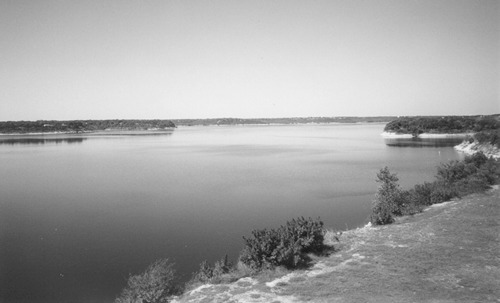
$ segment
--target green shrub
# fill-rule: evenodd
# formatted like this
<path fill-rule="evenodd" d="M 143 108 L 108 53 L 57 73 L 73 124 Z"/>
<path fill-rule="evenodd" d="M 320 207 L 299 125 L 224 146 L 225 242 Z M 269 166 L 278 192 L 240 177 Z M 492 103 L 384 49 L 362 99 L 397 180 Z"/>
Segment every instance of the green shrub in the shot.
<path fill-rule="evenodd" d="M 443 182 L 434 182 L 435 185 L 431 194 L 431 204 L 436 204 L 448 201 L 451 199 L 459 196 L 458 192 L 457 192 L 455 187 Z"/>
<path fill-rule="evenodd" d="M 229 262 L 227 254 L 225 257 L 220 260 L 215 262 L 212 276 L 212 280 L 217 280 L 217 283 L 221 279 L 223 275 L 229 273 L 232 269 L 232 264 Z"/>
<path fill-rule="evenodd" d="M 483 144 L 490 144 L 493 146 L 497 146 L 495 147 L 500 148 L 500 130 L 499 132 L 500 125 L 498 128 L 494 130 L 484 131 L 479 132 L 474 135 L 474 138 L 478 143 Z"/>
<path fill-rule="evenodd" d="M 438 180 L 448 184 L 452 184 L 475 173 L 477 169 L 474 163 L 465 163 L 465 161 L 455 161 L 457 160 L 442 164 L 436 169 L 438 170 L 437 175 Z"/>
<path fill-rule="evenodd" d="M 498 181 L 498 177 L 500 174 L 500 167 L 497 160 L 487 158 L 481 151 L 470 156 L 465 157 L 464 161 L 453 161 L 442 165 L 438 167 L 438 180 L 434 196 L 432 203 L 438 203 L 454 197 L 462 196 L 467 194 L 485 191 L 491 185 Z"/>
<path fill-rule="evenodd" d="M 152 264 L 141 274 L 130 276 L 128 280 L 127 287 L 123 290 L 121 294 L 115 301 L 117 303 L 127 303 L 144 302 L 142 301 L 158 303 L 168 302 L 169 297 L 177 293 L 178 289 L 175 283 L 175 271 L 173 268 L 173 264 L 169 263 L 168 259 L 162 259 L 156 261 Z"/>
<path fill-rule="evenodd" d="M 492 185 L 498 183 L 500 176 L 500 160 L 496 160 L 492 158 L 489 158 L 485 163 L 480 166 L 477 172 L 477 176 L 478 175 L 482 178 L 490 185 Z"/>
<path fill-rule="evenodd" d="M 392 213 L 396 216 L 401 216 L 412 215 L 421 212 L 425 207 L 422 201 L 418 196 L 415 190 L 413 189 L 406 191 L 401 191 L 397 207 L 397 209 Z"/>
<path fill-rule="evenodd" d="M 455 184 L 455 189 L 458 197 L 474 193 L 483 192 L 487 190 L 490 187 L 485 177 L 479 174 L 475 174 L 473 175 L 458 181 Z"/>
<path fill-rule="evenodd" d="M 432 204 L 431 196 L 433 191 L 435 187 L 435 183 L 425 182 L 423 184 L 419 184 L 415 185 L 413 189 L 411 191 L 411 199 L 412 199 L 414 203 L 423 205 L 424 206 L 428 206 Z"/>
<path fill-rule="evenodd" d="M 199 271 L 195 273 L 193 277 L 188 283 L 190 285 L 201 283 L 205 284 L 206 283 L 220 283 L 224 275 L 228 273 L 232 270 L 232 264 L 228 261 L 228 257 L 227 255 L 220 260 L 215 262 L 214 267 L 210 266 L 206 260 L 201 263 Z"/>
<path fill-rule="evenodd" d="M 434 182 L 415 185 L 415 187 L 407 191 L 401 190 L 398 184 L 398 179 L 396 174 L 392 174 L 387 167 L 381 169 L 377 176 L 377 180 L 380 184 L 373 205 L 372 212 L 370 216 L 370 222 L 375 225 L 391 224 L 394 220 L 394 216 L 411 215 L 422 211 L 426 206 L 447 201 L 453 198 L 462 196 L 473 193 L 482 192 L 488 189 L 490 185 L 495 184 L 500 179 L 500 162 L 491 158 L 487 158 L 484 154 L 479 152 L 471 156 L 467 156 L 463 161 L 452 161 L 441 165 L 437 168 L 438 172 Z"/>
<path fill-rule="evenodd" d="M 488 163 L 488 157 L 481 152 L 477 152 L 472 155 L 468 156 L 465 157 L 464 162 L 466 164 L 471 164 L 475 166 L 473 167 L 479 168 L 485 164 L 487 161 Z"/>
<path fill-rule="evenodd" d="M 240 255 L 240 261 L 247 266 L 255 270 L 268 269 L 272 269 L 278 266 L 284 266 L 288 268 L 294 268 L 308 262 L 307 253 L 316 253 L 321 252 L 324 247 L 323 241 L 325 232 L 323 228 L 323 222 L 319 220 L 306 219 L 302 217 L 288 222 L 284 225 L 277 229 L 270 229 L 256 230 L 252 231 L 252 236 L 248 238 L 244 237 L 245 246 Z"/>
<path fill-rule="evenodd" d="M 195 275 L 194 280 L 198 282 L 205 283 L 209 283 L 213 276 L 213 269 L 208 263 L 205 259 L 200 265 L 200 269 L 199 270 Z"/>

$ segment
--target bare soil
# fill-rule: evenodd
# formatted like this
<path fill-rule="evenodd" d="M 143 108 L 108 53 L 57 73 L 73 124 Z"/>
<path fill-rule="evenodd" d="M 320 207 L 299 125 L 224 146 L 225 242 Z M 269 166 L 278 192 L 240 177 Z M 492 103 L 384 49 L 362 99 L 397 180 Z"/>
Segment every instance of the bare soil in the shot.
<path fill-rule="evenodd" d="M 335 244 L 337 251 L 328 257 L 314 257 L 314 264 L 310 269 L 286 273 L 277 279 L 274 277 L 267 280 L 258 277 L 241 279 L 235 283 L 216 285 L 205 285 L 173 301 L 176 302 L 364 302 L 431 302 L 435 303 L 456 302 L 500 302 L 500 190 L 496 189 L 487 193 L 474 195 L 432 206 L 420 214 L 401 218 L 394 224 L 380 227 L 368 227 L 344 232 L 340 237 L 340 242 Z"/>

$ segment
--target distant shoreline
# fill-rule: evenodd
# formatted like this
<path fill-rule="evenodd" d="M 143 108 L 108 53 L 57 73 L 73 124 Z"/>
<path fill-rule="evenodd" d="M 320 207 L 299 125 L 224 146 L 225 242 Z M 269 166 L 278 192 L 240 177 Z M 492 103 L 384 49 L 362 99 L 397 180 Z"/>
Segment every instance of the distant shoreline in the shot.
<path fill-rule="evenodd" d="M 296 120 L 293 118 L 286 118 L 285 121 L 260 121 L 240 119 L 221 122 L 217 125 L 217 121 L 199 120 L 200 121 L 190 120 L 189 122 L 183 121 L 171 127 L 142 129 L 126 129 L 114 128 L 106 130 L 70 130 L 66 131 L 26 132 L 0 132 L 0 136 L 32 136 L 55 135 L 97 135 L 101 134 L 110 135 L 114 133 L 122 135 L 127 133 L 136 134 L 142 133 L 146 134 L 166 132 L 170 132 L 179 127 L 208 126 L 226 127 L 231 126 L 275 126 L 298 125 L 345 125 L 368 124 L 382 124 L 387 123 L 386 119 L 377 120 L 369 119 L 343 119 L 329 120 L 325 121 L 321 118 L 307 118 Z"/>
<path fill-rule="evenodd" d="M 20 133 L 0 133 L 0 137 L 5 136 L 49 136 L 72 135 L 76 136 L 93 135 L 130 135 L 151 134 L 155 134 L 170 133 L 174 131 L 174 128 L 168 128 L 164 129 L 139 130 L 107 130 L 89 131 L 73 132 L 75 131 L 61 132 L 42 132 Z"/>

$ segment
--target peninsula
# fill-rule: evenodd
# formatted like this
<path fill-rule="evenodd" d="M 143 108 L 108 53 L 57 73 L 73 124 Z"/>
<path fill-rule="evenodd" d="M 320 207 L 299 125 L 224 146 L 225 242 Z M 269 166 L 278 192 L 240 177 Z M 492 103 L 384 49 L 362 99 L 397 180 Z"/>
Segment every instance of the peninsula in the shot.
<path fill-rule="evenodd" d="M 500 129 L 500 113 L 493 115 L 469 116 L 427 116 L 399 117 L 389 122 L 384 129 L 384 135 L 389 136 L 404 136 L 423 137 L 431 135 L 446 135 L 450 136 L 471 134 L 480 132 L 497 131 Z"/>
<path fill-rule="evenodd" d="M 65 121 L 51 120 L 23 121 L 12 121 L 0 122 L 0 134 L 39 134 L 62 133 L 85 133 L 101 131 L 117 131 L 154 130 L 162 130 L 174 128 L 177 126 L 170 120 L 131 120 L 115 119 L 113 120 L 69 120 Z"/>

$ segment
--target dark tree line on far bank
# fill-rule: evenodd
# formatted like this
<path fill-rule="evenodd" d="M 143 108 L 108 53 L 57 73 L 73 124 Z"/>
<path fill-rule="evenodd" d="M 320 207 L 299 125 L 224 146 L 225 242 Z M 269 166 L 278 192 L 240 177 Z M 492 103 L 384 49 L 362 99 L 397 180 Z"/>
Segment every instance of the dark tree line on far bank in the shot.
<path fill-rule="evenodd" d="M 388 123 L 385 127 L 384 131 L 388 132 L 392 132 L 400 134 L 411 134 L 415 136 L 424 133 L 447 133 L 451 134 L 458 133 L 474 133 L 486 131 L 498 131 L 500 128 L 500 114 L 495 115 L 479 116 L 427 116 L 405 117 L 400 117 Z"/>
<path fill-rule="evenodd" d="M 110 130 L 160 130 L 177 127 L 171 120 L 129 120 L 117 119 L 115 120 L 73 120 L 63 121 L 49 120 L 27 121 L 12 121 L 0 122 L 0 133 L 17 133 L 21 134 L 30 133 L 51 133 L 55 132 L 74 133 L 90 132 Z"/>

